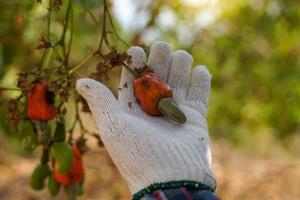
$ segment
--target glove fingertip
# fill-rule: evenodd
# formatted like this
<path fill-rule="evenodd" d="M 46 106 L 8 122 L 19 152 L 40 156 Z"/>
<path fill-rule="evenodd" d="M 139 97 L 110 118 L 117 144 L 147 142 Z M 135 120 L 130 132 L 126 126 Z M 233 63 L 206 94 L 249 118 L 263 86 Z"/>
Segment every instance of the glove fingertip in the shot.
<path fill-rule="evenodd" d="M 179 50 L 175 51 L 172 55 L 172 59 L 173 61 L 176 60 L 182 60 L 186 63 L 188 64 L 186 65 L 191 65 L 193 61 L 193 58 L 187 51 L 183 50 Z"/>
<path fill-rule="evenodd" d="M 211 74 L 205 65 L 199 65 L 195 67 L 194 70 L 195 73 L 202 77 L 205 77 L 212 78 L 212 75 Z"/>
<path fill-rule="evenodd" d="M 194 86 L 201 87 L 203 85 L 208 85 L 206 84 L 211 82 L 212 76 L 206 66 L 202 65 L 197 65 L 193 70 L 192 77 L 192 81 L 191 85 Z"/>
<path fill-rule="evenodd" d="M 90 89 L 90 86 L 89 86 L 92 82 L 96 82 L 95 80 L 88 78 L 81 78 L 83 79 L 78 79 L 76 82 L 76 89 L 80 95 L 84 97 L 85 98 L 86 91 Z"/>
<path fill-rule="evenodd" d="M 146 54 L 143 48 L 142 48 L 138 46 L 133 46 L 135 47 L 132 47 L 127 50 L 127 54 L 131 56 L 131 63 L 129 63 L 131 67 L 136 68 L 142 68 L 146 62 Z"/>

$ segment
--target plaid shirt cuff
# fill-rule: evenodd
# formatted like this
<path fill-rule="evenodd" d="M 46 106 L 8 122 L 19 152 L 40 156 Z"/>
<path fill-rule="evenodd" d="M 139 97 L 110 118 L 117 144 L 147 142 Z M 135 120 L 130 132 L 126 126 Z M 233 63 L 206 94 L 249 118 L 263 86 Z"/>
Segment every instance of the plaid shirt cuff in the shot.
<path fill-rule="evenodd" d="M 219 198 L 212 192 L 204 190 L 192 190 L 185 187 L 182 187 L 178 188 L 162 190 L 156 190 L 148 194 L 141 198 L 141 200 L 220 200 L 220 198 Z"/>

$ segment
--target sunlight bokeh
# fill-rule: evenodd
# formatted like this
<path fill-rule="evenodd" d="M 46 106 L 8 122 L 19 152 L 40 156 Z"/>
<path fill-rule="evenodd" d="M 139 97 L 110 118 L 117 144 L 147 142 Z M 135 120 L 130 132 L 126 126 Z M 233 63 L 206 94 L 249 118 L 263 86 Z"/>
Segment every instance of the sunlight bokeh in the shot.
<path fill-rule="evenodd" d="M 197 6 L 212 5 L 216 5 L 218 1 L 219 0 L 181 0 L 184 4 L 193 6 Z"/>

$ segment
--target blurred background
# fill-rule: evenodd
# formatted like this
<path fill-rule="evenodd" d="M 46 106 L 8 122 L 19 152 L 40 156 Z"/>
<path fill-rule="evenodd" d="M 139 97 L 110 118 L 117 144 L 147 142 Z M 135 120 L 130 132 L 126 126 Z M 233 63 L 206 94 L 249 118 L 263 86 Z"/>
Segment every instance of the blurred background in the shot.
<path fill-rule="evenodd" d="M 279 200 L 286 199 L 293 200 L 300 199 L 300 70 L 300 2 L 296 0 L 162 0 L 154 1 L 112 0 L 109 5 L 117 29 L 121 37 L 129 43 L 150 46 L 155 40 L 163 40 L 169 42 L 174 50 L 185 49 L 194 57 L 194 65 L 201 64 L 206 65 L 213 76 L 208 118 L 210 134 L 212 138 L 213 167 L 218 183 L 217 193 L 225 200 L 238 199 L 266 199 Z M 30 70 L 38 63 L 42 53 L 34 48 L 41 37 L 46 34 L 47 1 L 45 0 L 40 4 L 33 0 L 0 0 L 0 86 L 16 87 L 17 73 Z M 30 188 L 29 179 L 32 170 L 38 161 L 39 149 L 32 153 L 25 152 L 20 149 L 20 140 L 22 133 L 28 131 L 24 128 L 17 131 L 10 129 L 5 122 L 5 109 L 0 110 L 0 199 L 52 199 L 46 191 L 36 192 Z M 91 137 L 89 143 L 91 149 L 84 157 L 86 172 L 85 194 L 78 199 L 97 200 L 130 199 L 128 189 L 103 147 L 99 149 Z M 100 17 L 103 4 L 102 0 L 74 0 L 74 40 L 69 62 L 74 66 L 96 49 L 103 21 Z M 61 35 L 65 6 L 54 12 L 51 27 L 51 36 L 54 40 Z M 113 69 L 106 83 L 116 95 L 119 81 L 120 69 Z M 96 69 L 97 60 L 92 60 L 79 72 L 84 76 Z M 81 114 L 88 129 L 96 130 L 91 115 Z M 127 47 L 112 37 L 111 39 L 118 49 L 125 51 Z M 4 99 L 16 96 L 17 92 L 5 93 Z M 72 120 L 72 102 L 69 107 L 69 125 Z M 64 199 L 63 193 L 56 199 Z M 4 108 L 6 104 L 2 102 L 0 107 Z"/>

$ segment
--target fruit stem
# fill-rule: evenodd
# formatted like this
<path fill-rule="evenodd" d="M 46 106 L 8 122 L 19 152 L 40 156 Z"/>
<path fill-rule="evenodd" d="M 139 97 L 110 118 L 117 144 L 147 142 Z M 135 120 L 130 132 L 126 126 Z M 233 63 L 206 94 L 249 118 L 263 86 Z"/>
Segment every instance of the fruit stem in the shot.
<path fill-rule="evenodd" d="M 123 63 L 123 66 L 136 78 L 139 74 L 128 66 L 127 64 Z"/>
<path fill-rule="evenodd" d="M 43 147 L 44 149 L 48 149 L 51 144 L 51 130 L 49 124 L 48 126 L 48 121 L 41 121 L 35 120 L 37 121 L 34 121 L 35 126 L 38 134 L 39 142 Z"/>
<path fill-rule="evenodd" d="M 97 51 L 95 52 L 86 58 L 77 65 L 71 69 L 68 73 L 68 76 L 72 75 L 73 73 L 86 63 L 95 56 L 98 52 Z"/>
<path fill-rule="evenodd" d="M 44 145 L 42 154 L 41 159 L 41 163 L 45 165 L 47 165 L 49 158 L 49 148 L 46 148 Z"/>

